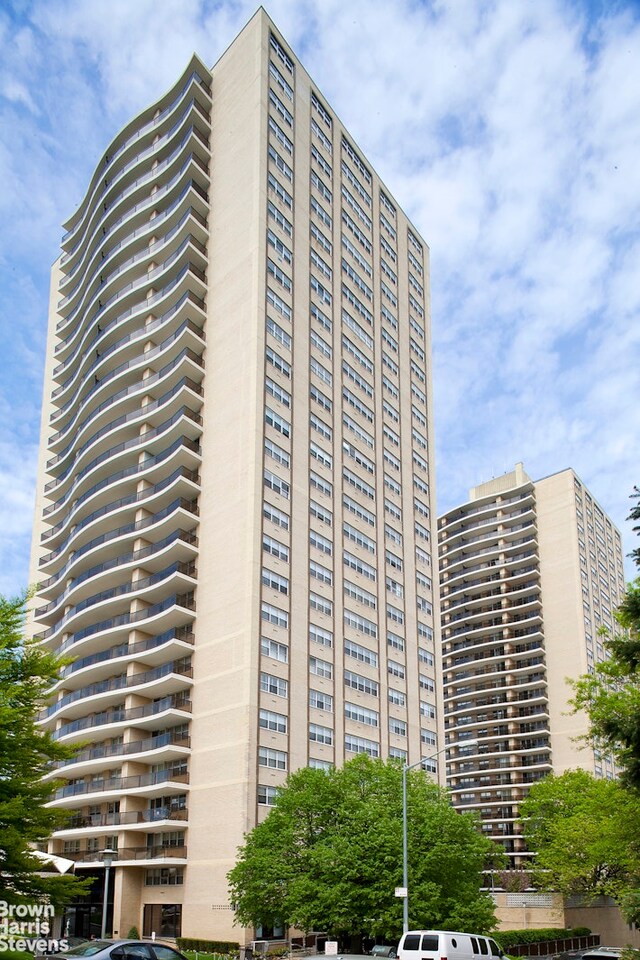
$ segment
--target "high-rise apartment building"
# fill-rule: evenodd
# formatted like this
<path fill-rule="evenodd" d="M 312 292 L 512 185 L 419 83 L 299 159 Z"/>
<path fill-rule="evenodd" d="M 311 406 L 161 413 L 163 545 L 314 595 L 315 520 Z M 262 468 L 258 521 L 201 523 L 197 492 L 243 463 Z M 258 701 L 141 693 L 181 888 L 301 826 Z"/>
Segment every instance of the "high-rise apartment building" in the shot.
<path fill-rule="evenodd" d="M 116 849 L 112 931 L 238 939 L 225 881 L 244 833 L 266 814 L 288 772 L 305 765 L 326 768 L 360 753 L 420 760 L 434 773 L 438 738 L 432 552 L 436 529 L 433 511 L 428 249 L 263 10 L 259 10 L 211 71 L 195 56 L 174 88 L 120 131 L 99 161 L 84 198 L 66 226 L 61 255 L 53 270 L 33 579 L 38 582 L 34 630 L 46 645 L 71 657 L 41 722 L 58 740 L 84 744 L 74 758 L 54 772 L 65 781 L 54 803 L 74 813 L 51 847 L 96 878 L 93 895 L 69 911 L 69 933 L 99 931 L 104 849 Z"/>
<path fill-rule="evenodd" d="M 571 713 L 566 678 L 586 674 L 605 655 L 598 629 L 612 626 L 612 614 L 624 590 L 623 560 L 620 533 L 570 468 L 533 483 L 519 463 L 514 471 L 471 489 L 469 501 L 439 518 L 440 583 L 442 612 L 442 663 L 446 738 L 461 745 L 447 766 L 447 782 L 456 808 L 479 811 L 485 833 L 502 841 L 514 867 L 522 867 L 529 856 L 515 820 L 530 784 L 553 772 L 582 767 L 601 777 L 615 774 L 610 758 L 596 754 L 575 739 L 586 731 L 586 717 Z"/>

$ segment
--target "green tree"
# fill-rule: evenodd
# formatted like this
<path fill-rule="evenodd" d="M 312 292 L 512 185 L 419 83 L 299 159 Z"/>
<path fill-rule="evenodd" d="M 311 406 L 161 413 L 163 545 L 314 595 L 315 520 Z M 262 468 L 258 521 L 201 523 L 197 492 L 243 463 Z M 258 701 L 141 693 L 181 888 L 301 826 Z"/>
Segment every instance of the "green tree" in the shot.
<path fill-rule="evenodd" d="M 585 770 L 571 770 L 558 777 L 552 774 L 532 786 L 528 795 L 521 805 L 521 820 L 527 844 L 536 855 L 532 867 L 537 886 L 561 892 L 566 895 L 580 894 L 590 899 L 602 895 L 613 897 L 621 905 L 637 887 L 640 874 L 640 809 L 635 792 L 626 788 L 618 781 L 597 779 Z"/>
<path fill-rule="evenodd" d="M 232 900 L 237 904 L 237 921 L 247 925 L 279 922 L 305 930 L 322 930 L 338 936 L 367 933 L 396 939 L 402 931 L 402 900 L 394 896 L 394 888 L 402 884 L 402 766 L 396 761 L 383 762 L 361 755 L 332 771 L 304 768 L 290 775 L 268 817 L 246 836 L 236 864 L 228 876 Z M 446 793 L 417 771 L 409 771 L 407 779 L 408 794 L 409 906 L 413 924 L 463 930 L 490 931 L 495 925 L 493 899 L 481 891 L 482 871 L 489 857 L 500 857 L 496 845 L 478 831 L 475 816 L 454 812 Z"/>
<path fill-rule="evenodd" d="M 601 632 L 609 658 L 596 666 L 594 673 L 582 676 L 572 683 L 574 694 L 571 702 L 575 710 L 585 709 L 589 720 L 589 731 L 587 738 L 595 748 L 614 755 L 622 771 L 621 778 L 625 785 L 640 790 L 640 577 L 629 585 L 615 616 L 618 627 L 609 633 Z M 635 504 L 628 519 L 640 520 L 640 504 Z M 631 553 L 640 568 L 640 548 Z M 632 497 L 636 500 L 640 495 L 637 487 Z M 635 525 L 633 530 L 640 533 L 640 525 Z"/>
<path fill-rule="evenodd" d="M 44 841 L 67 818 L 65 814 L 44 805 L 51 800 L 57 784 L 43 781 L 42 776 L 50 771 L 52 762 L 72 756 L 73 751 L 59 744 L 47 733 L 41 733 L 35 722 L 46 696 L 46 692 L 57 679 L 62 662 L 59 658 L 32 641 L 25 640 L 23 634 L 26 597 L 13 599 L 0 598 L 0 899 L 13 904 L 46 900 L 59 907 L 87 886 L 72 876 L 41 876 L 42 862 L 32 855 L 33 846 Z"/>

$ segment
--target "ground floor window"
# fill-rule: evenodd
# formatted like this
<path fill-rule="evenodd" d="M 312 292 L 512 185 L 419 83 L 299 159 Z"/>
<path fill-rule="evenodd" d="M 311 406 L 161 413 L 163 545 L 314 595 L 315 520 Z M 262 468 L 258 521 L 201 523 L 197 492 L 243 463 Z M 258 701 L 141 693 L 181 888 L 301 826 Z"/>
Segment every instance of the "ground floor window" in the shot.
<path fill-rule="evenodd" d="M 162 904 L 145 904 L 143 918 L 143 937 L 151 937 L 153 933 L 160 937 L 175 938 L 181 936 L 181 918 L 182 904 Z"/>

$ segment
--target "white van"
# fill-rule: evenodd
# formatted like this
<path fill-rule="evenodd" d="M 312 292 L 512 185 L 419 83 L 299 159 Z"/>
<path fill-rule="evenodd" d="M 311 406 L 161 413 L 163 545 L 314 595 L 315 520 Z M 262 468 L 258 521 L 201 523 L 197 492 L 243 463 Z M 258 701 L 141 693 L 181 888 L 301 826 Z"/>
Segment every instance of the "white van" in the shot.
<path fill-rule="evenodd" d="M 445 931 L 435 931 L 409 931 L 402 936 L 398 949 L 398 960 L 479 960 L 483 958 L 501 960 L 503 952 L 494 940 L 482 935 Z"/>

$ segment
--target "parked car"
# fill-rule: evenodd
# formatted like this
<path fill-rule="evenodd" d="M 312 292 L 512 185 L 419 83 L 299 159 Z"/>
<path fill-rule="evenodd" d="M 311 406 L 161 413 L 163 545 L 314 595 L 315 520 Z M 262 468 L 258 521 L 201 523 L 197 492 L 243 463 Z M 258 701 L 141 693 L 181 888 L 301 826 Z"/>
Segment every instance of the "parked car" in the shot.
<path fill-rule="evenodd" d="M 56 956 L 63 952 L 87 942 L 86 938 L 70 936 L 58 939 L 46 939 L 46 949 L 34 951 L 34 958 L 42 958 Z"/>
<path fill-rule="evenodd" d="M 130 939 L 104 940 L 87 940 L 75 946 L 56 954 L 57 960 L 65 958 L 91 958 L 91 960 L 188 960 L 185 956 L 174 948 L 165 944 L 155 941 L 129 940 Z"/>
<path fill-rule="evenodd" d="M 504 955 L 502 950 L 492 939 L 482 935 L 448 931 L 420 931 L 406 932 L 401 939 L 398 948 L 398 957 L 402 960 L 439 960 L 444 957 L 450 960 L 480 960 L 483 956 L 491 960 L 502 960 Z"/>
<path fill-rule="evenodd" d="M 372 957 L 389 958 L 389 960 L 396 960 L 398 955 L 397 951 L 397 947 L 392 945 L 377 944 L 372 947 L 370 953 Z"/>
<path fill-rule="evenodd" d="M 593 948 L 582 953 L 582 960 L 618 960 L 622 952 L 622 948 L 618 947 L 613 947 L 602 946 Z"/>

